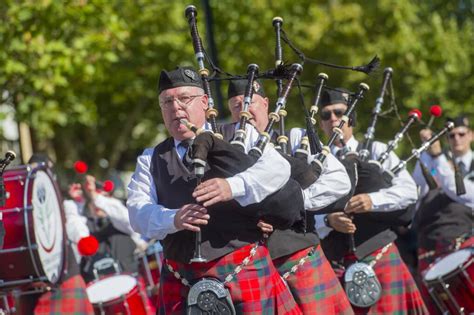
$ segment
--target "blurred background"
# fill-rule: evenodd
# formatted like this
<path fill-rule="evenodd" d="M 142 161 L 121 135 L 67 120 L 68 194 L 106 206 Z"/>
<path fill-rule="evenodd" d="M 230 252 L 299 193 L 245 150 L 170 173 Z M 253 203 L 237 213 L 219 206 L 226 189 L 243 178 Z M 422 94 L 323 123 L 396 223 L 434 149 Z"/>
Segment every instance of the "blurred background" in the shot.
<path fill-rule="evenodd" d="M 55 163 L 62 185 L 67 185 L 74 178 L 73 165 L 76 160 L 85 160 L 93 174 L 100 178 L 112 178 L 116 183 L 116 195 L 123 198 L 123 187 L 134 168 L 136 157 L 147 147 L 154 146 L 167 136 L 158 105 L 157 84 L 160 71 L 182 65 L 196 66 L 188 24 L 184 14 L 185 7 L 190 4 L 197 6 L 199 30 L 208 54 L 222 71 L 245 75 L 248 63 L 257 63 L 262 71 L 274 67 L 274 31 L 271 20 L 277 15 L 283 18 L 283 28 L 293 42 L 308 57 L 343 65 L 359 65 L 367 63 L 376 55 L 382 60 L 379 71 L 369 76 L 362 73 L 343 71 L 305 63 L 301 82 L 314 85 L 318 72 L 329 74 L 329 86 L 342 86 L 355 91 L 360 82 L 369 83 L 371 91 L 358 108 L 358 138 L 362 139 L 382 83 L 383 68 L 394 68 L 393 79 L 394 103 L 386 99 L 383 110 L 393 110 L 377 124 L 376 140 L 389 141 L 402 124 L 393 109 L 395 103 L 402 119 L 412 108 L 419 108 L 424 115 L 423 120 L 428 122 L 430 105 L 439 104 L 443 109 L 443 117 L 434 121 L 435 129 L 442 126 L 447 116 L 454 116 L 463 112 L 474 119 L 474 77 L 472 73 L 474 58 L 474 0 L 363 0 L 357 1 L 321 0 L 233 0 L 174 1 L 156 0 L 76 0 L 66 1 L 40 0 L 24 1 L 2 0 L 0 4 L 0 141 L 2 154 L 11 148 L 19 155 L 15 163 L 25 163 L 34 152 L 46 152 Z M 288 104 L 288 127 L 304 126 L 303 115 L 295 89 Z M 225 98 L 227 86 L 226 81 L 213 84 L 220 121 L 230 119 Z M 284 61 L 288 64 L 299 61 L 298 56 L 284 45 Z M 267 81 L 264 85 L 273 106 L 276 99 L 274 82 Z M 402 157 L 406 157 L 413 147 L 407 140 L 396 151 Z M 313 99 L 313 90 L 303 90 L 308 109 Z M 415 145 L 419 145 L 418 129 L 411 130 Z"/>

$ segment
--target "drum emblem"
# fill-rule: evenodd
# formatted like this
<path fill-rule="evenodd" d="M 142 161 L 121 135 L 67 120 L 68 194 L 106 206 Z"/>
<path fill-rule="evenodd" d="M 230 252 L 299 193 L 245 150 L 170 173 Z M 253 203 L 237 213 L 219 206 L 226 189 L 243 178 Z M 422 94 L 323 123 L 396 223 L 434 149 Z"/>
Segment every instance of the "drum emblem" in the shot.
<path fill-rule="evenodd" d="M 39 237 L 38 241 L 46 252 L 50 252 L 54 247 L 56 240 L 56 233 L 50 231 L 54 231 L 56 227 L 56 222 L 55 217 L 53 214 L 54 204 L 52 205 L 50 201 L 52 199 L 47 195 L 46 190 L 44 183 L 39 183 L 36 192 L 36 197 L 37 202 L 34 209 L 37 213 L 38 222 L 40 231 L 38 231 Z"/>

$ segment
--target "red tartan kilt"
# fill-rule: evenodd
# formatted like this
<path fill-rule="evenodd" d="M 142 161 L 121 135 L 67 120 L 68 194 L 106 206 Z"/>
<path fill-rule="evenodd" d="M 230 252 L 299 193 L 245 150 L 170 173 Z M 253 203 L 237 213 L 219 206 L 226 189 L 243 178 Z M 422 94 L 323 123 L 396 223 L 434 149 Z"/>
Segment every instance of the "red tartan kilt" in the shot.
<path fill-rule="evenodd" d="M 353 306 L 354 314 L 429 314 L 417 286 L 406 265 L 402 260 L 397 248 L 394 243 L 375 265 L 374 268 L 375 273 L 379 280 L 382 288 L 382 295 L 379 301 L 374 305 L 369 308 L 361 308 Z M 367 263 L 372 261 L 381 250 L 381 248 L 362 260 Z M 350 265 L 350 261 L 345 261 L 344 265 Z"/>
<path fill-rule="evenodd" d="M 51 291 L 42 294 L 35 307 L 34 313 L 35 315 L 48 314 L 72 314 L 94 314 L 92 305 L 89 301 L 86 291 L 86 285 L 81 275 L 77 275 L 68 279 L 60 284 L 59 287 L 55 288 Z"/>
<path fill-rule="evenodd" d="M 306 260 L 304 264 L 297 269 L 296 273 L 292 274 L 287 278 L 287 282 L 298 305 L 304 314 L 353 314 L 351 306 L 342 287 L 331 266 L 324 254 L 319 244 L 313 254 Z M 273 260 L 275 265 L 282 276 L 294 266 L 314 248 L 310 247 L 280 258 Z"/>
<path fill-rule="evenodd" d="M 225 285 L 230 292 L 237 314 L 302 314 L 290 292 L 282 280 L 271 260 L 266 246 L 259 246 L 255 255 L 247 266 L 230 282 Z M 180 275 L 192 283 L 204 277 L 216 278 L 222 281 L 229 274 L 248 256 L 253 245 L 247 245 L 225 256 L 210 262 L 202 263 L 183 264 L 168 260 L 167 261 Z M 167 268 L 164 263 L 161 276 L 159 293 L 158 314 L 182 314 L 186 305 L 186 299 L 189 289 L 180 282 Z"/>

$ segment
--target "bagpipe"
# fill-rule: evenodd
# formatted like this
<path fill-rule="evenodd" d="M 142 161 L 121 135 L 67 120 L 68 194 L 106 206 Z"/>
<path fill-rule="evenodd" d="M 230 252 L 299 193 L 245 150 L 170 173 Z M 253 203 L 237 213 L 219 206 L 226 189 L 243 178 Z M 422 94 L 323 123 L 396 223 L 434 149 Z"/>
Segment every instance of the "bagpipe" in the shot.
<path fill-rule="evenodd" d="M 193 6 L 188 6 L 184 12 L 189 24 L 195 55 L 203 82 L 203 90 L 209 97 L 209 107 L 206 117 L 211 126 L 212 132 L 204 132 L 189 122 L 181 122 L 196 133 L 192 146 L 192 155 L 191 159 L 198 182 L 211 178 L 227 178 L 243 171 L 255 164 L 262 156 L 266 146 L 271 142 L 274 124 L 279 123 L 280 129 L 276 147 L 291 166 L 291 174 L 290 179 L 283 188 L 268 197 L 260 203 L 241 208 L 235 201 L 230 201 L 240 214 L 248 216 L 261 218 L 278 228 L 287 228 L 296 224 L 304 219 L 304 206 L 301 189 L 305 189 L 317 180 L 322 171 L 325 158 L 329 151 L 324 151 L 313 125 L 314 117 L 322 88 L 328 76 L 320 73 L 320 86 L 316 90 L 316 100 L 310 115 L 303 103 L 306 119 L 306 135 L 302 142 L 308 147 L 301 146 L 296 156 L 291 156 L 287 150 L 288 138 L 285 133 L 286 103 L 292 87 L 296 83 L 300 89 L 299 76 L 303 69 L 302 65 L 297 62 L 287 66 L 283 62 L 283 53 L 281 45 L 283 39 L 297 54 L 301 61 L 368 73 L 372 72 L 378 65 L 379 61 L 376 56 L 368 65 L 355 67 L 344 67 L 321 62 L 307 57 L 291 42 L 282 28 L 283 19 L 276 17 L 272 22 L 276 34 L 275 57 L 275 68 L 259 73 L 259 67 L 255 64 L 249 64 L 246 76 L 233 76 L 226 79 L 248 79 L 241 115 L 240 113 L 239 127 L 230 143 L 223 141 L 218 131 L 216 120 L 217 112 L 214 108 L 214 102 L 212 98 L 209 84 L 210 80 L 218 80 L 217 75 L 225 72 L 215 66 L 205 53 L 196 23 L 197 9 Z M 269 113 L 269 122 L 248 154 L 244 153 L 246 133 L 246 127 L 251 116 L 247 109 L 252 99 L 254 79 L 261 78 L 276 80 L 278 98 L 273 111 Z M 311 151 L 312 155 L 322 152 L 323 157 L 308 163 L 308 156 Z M 212 74 L 205 68 L 204 63 L 206 59 L 212 67 Z M 215 208 L 228 206 L 228 202 L 210 206 Z M 198 246 L 199 232 L 195 240 Z M 282 86 L 285 79 L 286 85 Z"/>

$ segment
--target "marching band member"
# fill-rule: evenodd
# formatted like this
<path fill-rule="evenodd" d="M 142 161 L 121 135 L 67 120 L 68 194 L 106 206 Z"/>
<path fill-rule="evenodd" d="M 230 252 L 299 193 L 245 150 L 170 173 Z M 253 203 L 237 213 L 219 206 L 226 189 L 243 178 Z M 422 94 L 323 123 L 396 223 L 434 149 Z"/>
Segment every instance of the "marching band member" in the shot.
<path fill-rule="evenodd" d="M 137 264 L 134 256 L 134 252 L 137 247 L 144 249 L 147 243 L 132 229 L 128 215 L 128 211 L 124 204 L 119 200 L 109 196 L 97 189 L 95 177 L 86 174 L 83 190 L 81 184 L 73 183 L 69 188 L 69 193 L 72 200 L 64 200 L 64 205 L 67 219 L 66 224 L 66 228 L 68 239 L 77 246 L 73 246 L 77 261 L 81 263 L 81 269 L 87 281 L 93 280 L 92 262 L 105 256 L 110 256 L 119 264 L 121 271 L 128 272 L 137 272 Z M 96 256 L 81 258 L 78 245 L 90 235 L 94 236 L 99 241 L 99 248 Z"/>
<path fill-rule="evenodd" d="M 204 181 L 197 187 L 182 158 L 186 155 L 188 139 L 194 138 L 194 134 L 179 122 L 183 118 L 195 125 L 207 128 L 205 112 L 208 106 L 207 97 L 202 88 L 201 78 L 192 68 L 178 68 L 171 71 L 163 70 L 160 75 L 158 89 L 160 107 L 164 122 L 171 136 L 154 148 L 147 149 L 138 158 L 136 170 L 128 187 L 128 197 L 127 204 L 132 227 L 146 237 L 160 240 L 164 248 L 165 261 L 161 277 L 160 289 L 159 314 L 181 314 L 185 307 L 191 308 L 195 307 L 188 295 L 199 283 L 191 287 L 194 281 L 204 277 L 216 279 L 221 285 L 226 277 L 224 290 L 228 293 L 216 302 L 215 307 L 235 308 L 237 314 L 301 314 L 295 302 L 272 263 L 266 247 L 254 245 L 262 239 L 262 233 L 256 225 L 256 220 L 243 216 L 229 207 L 222 212 L 208 211 L 209 207 L 222 201 L 234 200 L 243 206 L 258 202 L 282 187 L 289 178 L 290 166 L 273 148 L 267 146 L 262 157 L 249 169 L 230 178 L 216 178 Z M 193 233 L 202 230 L 202 255 L 210 262 L 202 263 L 189 263 L 194 247 Z M 251 140 L 255 141 L 257 136 L 255 131 Z M 248 141 L 247 150 L 252 145 Z"/>
<path fill-rule="evenodd" d="M 356 314 L 396 313 L 401 314 L 422 314 L 427 312 L 422 299 L 414 281 L 393 242 L 397 236 L 388 228 L 380 228 L 380 232 L 375 234 L 377 221 L 372 222 L 362 230 L 353 223 L 351 214 L 374 213 L 374 214 L 403 209 L 415 202 L 417 198 L 416 187 L 409 173 L 405 169 L 394 178 L 392 187 L 381 189 L 372 193 L 354 195 L 340 212 L 316 216 L 316 224 L 325 252 L 329 259 L 337 262 L 336 273 L 342 276 L 343 272 L 356 261 L 363 262 L 365 266 L 372 267 L 373 271 L 366 273 L 370 275 L 374 272 L 381 286 L 381 295 L 378 301 L 370 307 L 353 307 Z M 320 106 L 321 127 L 327 135 L 331 135 L 334 127 L 339 126 L 341 118 L 348 108 L 350 94 L 339 91 L 323 90 Z M 342 129 L 344 141 L 346 145 L 343 152 L 341 142 L 337 140 L 335 145 L 331 147 L 332 153 L 337 156 L 344 152 L 351 151 L 358 152 L 359 142 L 353 137 L 353 127 L 356 116 L 352 116 Z M 354 255 L 348 255 L 347 248 L 331 241 L 338 237 L 337 233 L 356 233 L 355 238 L 365 240 L 358 245 Z M 376 160 L 387 149 L 385 144 L 375 141 L 369 149 L 371 159 Z M 382 167 L 389 170 L 400 162 L 398 157 L 392 152 L 387 160 L 383 163 Z M 348 287 L 346 282 L 346 293 Z"/>
<path fill-rule="evenodd" d="M 419 250 L 421 257 L 419 261 L 419 269 L 423 270 L 438 257 L 453 250 L 456 243 L 462 242 L 470 237 L 472 233 L 472 209 L 474 209 L 474 165 L 473 160 L 474 156 L 471 147 L 473 136 L 467 117 L 461 115 L 452 120 L 455 128 L 448 133 L 448 139 L 451 150 L 452 156 L 447 152 L 443 152 L 439 141 L 435 142 L 428 150 L 422 154 L 420 159 L 428 169 L 434 177 L 439 187 L 428 196 L 429 189 L 423 176 L 418 162 L 413 173 L 414 180 L 420 188 L 422 198 L 417 212 L 416 223 L 419 241 Z M 453 163 L 457 164 L 461 172 L 466 193 L 458 196 L 456 192 L 456 188 Z M 432 133 L 430 129 L 423 129 L 420 133 L 421 140 L 426 141 L 431 137 Z"/>
<path fill-rule="evenodd" d="M 305 208 L 309 211 L 307 215 L 307 231 L 303 231 L 294 227 L 284 230 L 276 230 L 272 232 L 267 243 L 273 262 L 281 275 L 285 278 L 298 305 L 304 314 L 353 314 L 351 308 L 338 280 L 324 254 L 319 243 L 319 239 L 314 229 L 314 216 L 311 212 L 322 208 L 332 203 L 349 192 L 350 188 L 350 182 L 344 167 L 334 156 L 330 155 L 326 161 L 321 175 L 317 181 L 303 191 L 305 198 Z M 259 132 L 263 132 L 268 123 L 268 99 L 261 84 L 256 80 L 253 86 L 254 91 L 251 105 L 248 109 L 252 116 L 250 123 L 254 125 Z M 232 115 L 233 122 L 239 122 L 239 113 L 242 109 L 247 80 L 233 80 L 229 82 L 228 93 L 228 105 Z M 224 125 L 222 129 L 225 139 L 232 139 L 236 124 Z M 294 272 L 289 272 L 301 259 L 305 259 L 304 264 Z M 269 232 L 274 229 L 263 221 L 258 224 Z M 290 141 L 291 145 L 289 153 L 299 147 L 299 143 Z M 308 162 L 312 161 L 315 157 L 311 156 Z M 276 138 L 272 137 L 274 143 Z"/>
<path fill-rule="evenodd" d="M 434 177 L 438 187 L 430 190 L 425 180 L 418 162 L 413 173 L 414 180 L 420 188 L 422 199 L 421 197 L 415 218 L 414 227 L 418 236 L 418 270 L 420 276 L 426 271 L 429 265 L 439 258 L 459 249 L 474 246 L 474 237 L 472 236 L 473 220 L 472 212 L 474 208 L 474 157 L 471 145 L 474 137 L 467 118 L 462 115 L 448 121 L 454 122 L 454 127 L 448 134 L 448 139 L 450 150 L 443 152 L 439 141 L 435 142 L 426 152 L 422 153 L 420 160 Z M 465 189 L 465 194 L 457 195 L 454 171 L 454 164 L 457 164 Z M 421 140 L 426 142 L 432 135 L 432 131 L 424 128 L 420 133 Z M 427 291 L 422 290 L 426 301 L 432 312 L 436 312 Z"/>

